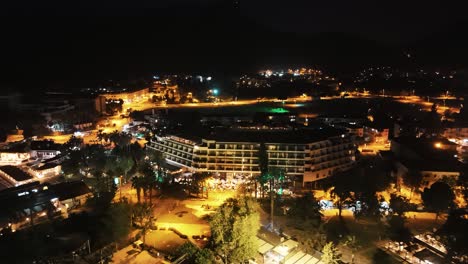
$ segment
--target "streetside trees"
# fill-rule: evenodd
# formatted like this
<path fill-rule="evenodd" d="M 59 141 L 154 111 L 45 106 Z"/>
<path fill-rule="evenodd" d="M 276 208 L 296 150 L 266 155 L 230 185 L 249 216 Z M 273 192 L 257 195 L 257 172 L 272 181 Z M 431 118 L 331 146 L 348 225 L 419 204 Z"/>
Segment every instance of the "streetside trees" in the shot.
<path fill-rule="evenodd" d="M 429 187 L 431 188 L 425 188 L 422 194 L 422 198 L 424 206 L 431 209 L 436 212 L 436 222 L 440 213 L 447 210 L 453 206 L 454 198 L 454 194 L 450 186 L 443 182 L 436 182 Z"/>
<path fill-rule="evenodd" d="M 220 206 L 210 220 L 213 247 L 216 253 L 224 257 L 227 263 L 238 263 L 253 257 L 257 254 L 258 244 L 255 236 L 260 228 L 260 216 L 258 212 L 258 204 L 251 199 L 245 197 L 238 199 L 230 199 Z"/>
<path fill-rule="evenodd" d="M 336 202 L 339 212 L 339 213 L 340 218 L 342 214 L 342 210 L 344 203 L 352 198 L 351 190 L 353 189 L 353 178 L 350 174 L 352 173 L 348 171 L 344 171 L 346 172 L 340 172 L 330 178 L 329 183 L 332 187 L 333 188 L 331 191 L 332 195 L 336 196 L 337 197 Z"/>

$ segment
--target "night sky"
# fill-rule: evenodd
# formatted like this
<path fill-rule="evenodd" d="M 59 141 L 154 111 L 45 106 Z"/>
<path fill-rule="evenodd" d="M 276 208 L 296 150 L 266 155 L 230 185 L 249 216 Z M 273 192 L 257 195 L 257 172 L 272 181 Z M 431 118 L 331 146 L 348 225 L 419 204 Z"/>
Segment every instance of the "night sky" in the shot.
<path fill-rule="evenodd" d="M 171 0 L 167 1 L 118 1 L 94 3 L 90 1 L 48 3 L 35 1 L 22 1 L 21 5 L 12 3 L 5 4 L 0 8 L 1 50 L 1 89 L 14 88 L 40 89 L 51 87 L 68 89 L 97 84 L 104 79 L 129 79 L 147 76 L 155 72 L 210 72 L 220 75 L 233 75 L 269 66 L 318 65 L 333 71 L 351 71 L 376 64 L 405 65 L 404 52 L 415 53 L 415 64 L 465 65 L 468 58 L 466 50 L 466 16 L 461 1 L 389 1 L 384 4 L 380 1 L 280 1 L 276 0 L 204 1 Z"/>

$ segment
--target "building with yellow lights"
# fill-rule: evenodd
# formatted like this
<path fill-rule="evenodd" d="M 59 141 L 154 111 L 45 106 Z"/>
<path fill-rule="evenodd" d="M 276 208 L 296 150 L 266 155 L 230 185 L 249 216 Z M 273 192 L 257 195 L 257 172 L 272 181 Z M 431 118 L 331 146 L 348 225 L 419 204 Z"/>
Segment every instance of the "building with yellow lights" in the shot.
<path fill-rule="evenodd" d="M 129 91 L 110 93 L 105 93 L 98 95 L 95 99 L 95 109 L 100 113 L 105 113 L 106 111 L 106 101 L 115 100 L 123 100 L 124 103 L 130 103 L 132 102 L 141 100 L 149 96 L 149 88 L 144 88 L 142 89 Z"/>
<path fill-rule="evenodd" d="M 164 155 L 168 163 L 187 168 L 193 171 L 204 171 L 224 175 L 228 177 L 238 175 L 247 177 L 260 174 L 259 161 L 258 156 L 261 142 L 264 143 L 268 153 L 269 167 L 283 169 L 288 176 L 294 176 L 304 184 L 324 179 L 341 170 L 346 170 L 352 167 L 355 161 L 356 146 L 348 135 L 342 130 L 326 127 L 311 129 L 292 129 L 284 128 L 266 129 L 261 127 L 253 129 L 219 129 L 214 133 L 199 137 L 180 135 L 155 136 L 147 145 L 149 149 L 161 151 Z"/>
<path fill-rule="evenodd" d="M 458 161 L 456 149 L 456 144 L 444 138 L 422 138 L 400 137 L 392 139 L 391 150 L 393 155 L 395 171 L 395 175 L 400 182 L 405 177 L 409 177 L 411 173 L 418 173 L 422 175 L 422 181 L 421 188 L 427 187 L 440 180 L 445 177 L 452 178 L 456 180 L 460 174 L 462 164 Z"/>

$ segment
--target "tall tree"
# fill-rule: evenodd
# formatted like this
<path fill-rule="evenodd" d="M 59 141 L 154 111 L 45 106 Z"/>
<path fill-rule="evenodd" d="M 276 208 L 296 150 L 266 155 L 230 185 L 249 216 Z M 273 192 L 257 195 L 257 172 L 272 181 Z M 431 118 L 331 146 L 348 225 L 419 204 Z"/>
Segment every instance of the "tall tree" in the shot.
<path fill-rule="evenodd" d="M 431 108 L 431 110 L 423 120 L 422 120 L 426 128 L 425 134 L 431 137 L 439 136 L 443 131 L 443 128 L 440 115 L 436 112 L 438 107 L 437 103 L 434 103 Z"/>
<path fill-rule="evenodd" d="M 139 177 L 135 176 L 132 179 L 132 189 L 133 187 L 136 191 L 137 197 L 137 202 L 140 203 L 141 199 L 141 191 L 143 190 L 145 183 L 143 177 Z"/>
<path fill-rule="evenodd" d="M 116 159 L 116 163 L 112 165 L 119 169 L 119 171 L 123 172 L 123 177 L 124 175 L 125 180 L 128 180 L 127 176 L 128 172 L 132 169 L 135 164 L 134 160 L 130 157 L 126 156 L 121 156 Z"/>
<path fill-rule="evenodd" d="M 460 186 L 463 195 L 466 201 L 467 199 L 468 201 L 468 165 L 464 165 L 461 170 L 461 173 L 457 181 L 457 185 Z"/>
<path fill-rule="evenodd" d="M 270 189 L 269 187 L 270 199 L 270 226 L 273 231 L 274 225 L 274 203 L 276 196 L 275 188 L 275 184 L 279 181 L 284 181 L 285 175 L 284 170 L 279 168 L 273 168 L 271 169 L 270 169 L 267 175 L 267 176 L 269 183 Z"/>
<path fill-rule="evenodd" d="M 128 148 L 130 145 L 132 138 L 132 137 L 129 133 L 123 132 L 118 132 L 117 130 L 109 134 L 109 140 L 113 143 L 114 143 L 117 148 Z"/>
<path fill-rule="evenodd" d="M 402 196 L 394 195 L 396 194 L 391 194 L 390 205 L 390 206 L 394 212 L 398 215 L 402 217 L 410 208 L 409 207 L 409 203 L 408 199 Z"/>
<path fill-rule="evenodd" d="M 189 263 L 195 262 L 194 261 L 194 257 L 198 250 L 198 248 L 190 242 L 186 242 L 177 248 L 176 252 L 176 256 L 178 257 L 185 256 L 185 257 Z"/>
<path fill-rule="evenodd" d="M 468 247 L 465 245 L 468 245 L 468 221 L 466 211 L 462 210 L 454 210 L 450 212 L 446 222 L 439 230 L 437 234 L 441 236 L 443 241 L 446 246 L 448 253 L 448 258 L 466 258 L 468 254 Z"/>
<path fill-rule="evenodd" d="M 299 217 L 303 220 L 312 220 L 317 227 L 320 224 L 322 215 L 320 205 L 311 192 L 305 193 L 305 195 L 295 198 L 291 207 L 288 213 L 289 215 Z"/>
<path fill-rule="evenodd" d="M 204 249 L 198 250 L 195 254 L 194 264 L 211 264 L 215 263 L 215 258 L 213 253 L 210 249 L 206 248 L 202 248 Z"/>
<path fill-rule="evenodd" d="M 144 151 L 140 145 L 136 140 L 135 142 L 130 145 L 130 153 L 133 159 L 134 163 L 138 164 L 143 158 L 144 154 Z"/>
<path fill-rule="evenodd" d="M 339 212 L 339 216 L 341 217 L 343 207 L 344 203 L 352 198 L 351 191 L 353 188 L 353 179 L 352 175 L 347 175 L 352 173 L 352 171 L 347 171 L 341 172 L 333 176 L 329 179 L 329 183 L 332 187 L 331 193 L 337 197 L 336 202 Z"/>
<path fill-rule="evenodd" d="M 399 242 L 407 242 L 411 240 L 412 235 L 410 231 L 405 225 L 405 218 L 401 216 L 395 215 L 393 215 L 388 222 L 388 227 L 387 234 L 389 235 L 390 239 Z"/>
<path fill-rule="evenodd" d="M 125 239 L 130 232 L 131 228 L 131 208 L 130 204 L 121 202 L 119 203 L 114 203 L 110 205 L 109 209 L 106 210 L 103 217 L 100 220 L 100 229 L 103 231 L 99 233 L 104 237 L 102 239 L 108 243 L 114 241 L 120 241 Z"/>
<path fill-rule="evenodd" d="M 321 261 L 326 264 L 339 264 L 341 260 L 341 255 L 338 251 L 333 242 L 329 242 L 323 247 Z"/>
<path fill-rule="evenodd" d="M 197 196 L 199 196 L 201 192 L 202 199 L 204 196 L 206 192 L 206 197 L 207 199 L 209 195 L 208 191 L 208 187 L 206 183 L 207 180 L 210 176 L 208 172 L 198 172 L 192 174 L 192 179 L 191 181 L 192 187 L 193 192 L 197 193 Z"/>
<path fill-rule="evenodd" d="M 154 219 L 153 214 L 153 207 L 151 204 L 147 203 L 139 203 L 135 205 L 134 205 L 132 209 L 132 215 L 138 225 L 142 230 L 143 241 L 145 244 L 146 237 L 146 233 L 151 227 L 153 219 Z"/>
<path fill-rule="evenodd" d="M 260 228 L 260 217 L 258 211 L 258 204 L 249 198 L 241 198 L 239 199 L 230 199 L 220 206 L 210 220 L 210 224 L 212 232 L 212 240 L 215 251 L 220 255 L 224 255 L 228 263 L 239 263 L 253 257 L 257 254 L 258 247 L 258 243 L 254 234 L 256 234 Z"/>
<path fill-rule="evenodd" d="M 411 170 L 405 175 L 404 174 L 403 180 L 404 184 L 410 188 L 411 189 L 410 198 L 410 200 L 415 190 L 419 189 L 421 186 L 423 177 L 421 173 L 419 171 Z"/>
<path fill-rule="evenodd" d="M 443 182 L 437 182 L 432 184 L 430 188 L 425 188 L 422 194 L 422 199 L 425 206 L 435 211 L 436 213 L 436 221 L 440 213 L 449 209 L 453 205 L 455 196 L 450 186 Z"/>
<path fill-rule="evenodd" d="M 69 140 L 63 145 L 64 150 L 67 152 L 72 150 L 76 150 L 81 148 L 83 145 L 83 140 L 84 139 L 80 138 L 74 136 L 71 136 Z"/>
<path fill-rule="evenodd" d="M 150 205 L 152 201 L 152 189 L 156 189 L 158 181 L 156 175 L 152 166 L 150 163 L 143 163 L 140 168 L 140 172 L 142 175 L 144 184 L 143 185 L 143 189 L 146 197 L 146 195 L 148 191 Z"/>
<path fill-rule="evenodd" d="M 112 175 L 113 172 L 111 171 L 104 173 L 101 171 L 95 171 L 93 175 L 94 176 L 90 182 L 92 184 L 90 184 L 93 189 L 95 198 L 99 200 L 109 200 L 109 202 L 114 198 L 115 194 L 116 188 Z"/>

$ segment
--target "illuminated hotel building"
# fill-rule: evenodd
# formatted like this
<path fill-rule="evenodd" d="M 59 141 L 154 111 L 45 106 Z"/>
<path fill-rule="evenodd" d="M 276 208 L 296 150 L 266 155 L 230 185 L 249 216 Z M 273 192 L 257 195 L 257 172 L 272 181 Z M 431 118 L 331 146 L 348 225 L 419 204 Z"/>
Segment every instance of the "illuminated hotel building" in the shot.
<path fill-rule="evenodd" d="M 313 129 L 240 129 L 226 129 L 218 130 L 214 133 L 200 137 L 176 135 L 156 136 L 147 144 L 149 149 L 161 151 L 164 155 L 168 163 L 194 171 L 206 171 L 212 173 L 217 173 L 228 176 L 239 175 L 247 176 L 260 174 L 258 156 L 260 145 L 263 141 L 267 150 L 270 168 L 281 168 L 290 176 L 295 176 L 302 179 L 303 184 L 323 179 L 330 176 L 336 171 L 349 169 L 354 164 L 356 147 L 349 136 L 342 131 L 332 128 L 325 127 Z"/>

